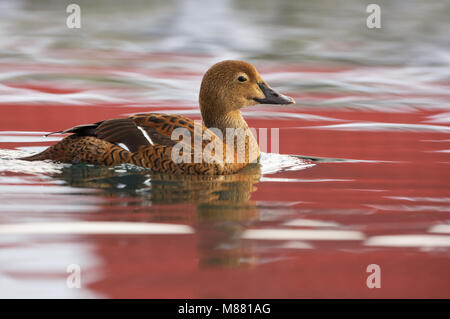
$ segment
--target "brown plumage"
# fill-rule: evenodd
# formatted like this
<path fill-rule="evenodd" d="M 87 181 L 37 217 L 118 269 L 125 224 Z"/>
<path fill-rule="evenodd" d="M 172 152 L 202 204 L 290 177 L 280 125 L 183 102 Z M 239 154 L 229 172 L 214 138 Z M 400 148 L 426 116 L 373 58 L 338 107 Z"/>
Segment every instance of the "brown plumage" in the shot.
<path fill-rule="evenodd" d="M 182 116 L 157 113 L 136 114 L 127 118 L 106 120 L 98 123 L 77 126 L 57 133 L 73 133 L 37 155 L 21 158 L 25 160 L 50 160 L 68 163 L 85 163 L 106 165 L 110 166 L 127 163 L 149 168 L 156 172 L 180 174 L 221 175 L 235 173 L 259 157 L 259 147 L 241 114 L 240 108 L 258 104 L 292 104 L 293 100 L 276 92 L 266 84 L 252 65 L 243 61 L 223 61 L 212 66 L 203 77 L 199 96 L 200 108 L 204 125 Z M 231 136 L 227 139 L 228 129 L 237 129 L 237 136 Z M 185 136 L 180 135 L 178 129 L 184 129 Z M 184 155 L 181 160 L 172 158 L 178 155 Z"/>

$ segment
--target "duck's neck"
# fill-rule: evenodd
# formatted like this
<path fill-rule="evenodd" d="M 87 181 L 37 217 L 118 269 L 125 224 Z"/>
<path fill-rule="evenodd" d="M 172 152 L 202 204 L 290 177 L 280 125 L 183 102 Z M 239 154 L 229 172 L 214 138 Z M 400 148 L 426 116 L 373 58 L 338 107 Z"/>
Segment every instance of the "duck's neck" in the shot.
<path fill-rule="evenodd" d="M 230 138 L 235 138 L 236 134 L 244 134 L 241 136 L 248 136 L 248 140 L 247 138 L 244 139 L 245 143 L 243 144 L 238 141 L 243 139 L 235 139 L 235 147 L 238 152 L 245 152 L 242 154 L 246 154 L 245 151 L 247 149 L 249 153 L 247 153 L 246 162 L 252 162 L 256 161 L 260 154 L 259 147 L 257 141 L 249 128 L 240 111 L 236 110 L 227 113 L 220 116 L 215 115 L 214 117 L 208 117 L 208 114 L 203 114 L 203 120 L 206 127 L 211 128 L 215 128 L 220 129 L 223 135 L 223 141 L 228 144 L 229 140 L 227 137 L 227 128 L 236 129 L 243 129 L 245 132 L 228 132 L 231 134 Z"/>
<path fill-rule="evenodd" d="M 221 130 L 226 135 L 226 128 L 241 128 L 245 130 L 248 130 L 248 125 L 242 116 L 241 112 L 239 110 L 235 110 L 222 115 L 214 114 L 214 116 L 209 116 L 209 114 L 202 114 L 204 123 L 206 127 L 211 128 L 217 128 Z"/>

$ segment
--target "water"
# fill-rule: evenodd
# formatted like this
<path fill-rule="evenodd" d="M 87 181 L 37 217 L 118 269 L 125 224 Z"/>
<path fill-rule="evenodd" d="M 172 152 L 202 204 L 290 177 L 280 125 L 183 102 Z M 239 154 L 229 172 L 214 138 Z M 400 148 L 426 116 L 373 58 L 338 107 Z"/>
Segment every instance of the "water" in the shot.
<path fill-rule="evenodd" d="M 448 32 L 450 7 L 447 1 L 381 1 L 383 29 L 372 30 L 365 28 L 366 1 L 156 1 L 77 1 L 82 9 L 82 29 L 70 30 L 65 27 L 65 5 L 57 1 L 1 1 L 0 23 L 0 297 L 137 297 L 178 298 L 243 297 L 289 298 L 346 297 L 449 297 L 450 195 L 449 189 L 450 111 L 449 77 L 450 63 Z M 260 162 L 233 176 L 204 177 L 159 175 L 133 166 L 103 167 L 20 161 L 14 158 L 36 152 L 62 138 L 59 134 L 44 139 L 43 134 L 77 125 L 140 112 L 168 112 L 200 119 L 197 100 L 201 77 L 211 64 L 229 58 L 247 60 L 255 64 L 265 80 L 282 92 L 296 98 L 296 106 L 258 106 L 243 110 L 251 128 L 280 128 L 280 154 L 263 153 Z M 369 289 L 366 285 L 368 264 L 379 264 L 382 274 L 382 289 Z M 82 289 L 67 289 L 67 266 L 74 264 L 81 266 Z"/>

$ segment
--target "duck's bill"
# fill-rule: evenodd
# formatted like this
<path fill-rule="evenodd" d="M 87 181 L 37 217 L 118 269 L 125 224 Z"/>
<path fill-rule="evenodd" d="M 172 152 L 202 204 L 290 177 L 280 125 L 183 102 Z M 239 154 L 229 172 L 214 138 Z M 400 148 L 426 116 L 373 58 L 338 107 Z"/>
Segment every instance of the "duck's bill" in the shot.
<path fill-rule="evenodd" d="M 258 85 L 264 94 L 266 98 L 259 99 L 255 98 L 254 100 L 261 104 L 294 104 L 295 102 L 292 98 L 281 94 L 277 92 L 268 86 L 263 83 L 258 83 Z"/>

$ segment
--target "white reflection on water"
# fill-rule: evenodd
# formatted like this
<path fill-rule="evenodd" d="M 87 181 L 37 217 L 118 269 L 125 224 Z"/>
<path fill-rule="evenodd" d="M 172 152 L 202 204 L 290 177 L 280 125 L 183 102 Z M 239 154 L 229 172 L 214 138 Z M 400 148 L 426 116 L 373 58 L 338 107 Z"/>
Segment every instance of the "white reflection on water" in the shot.
<path fill-rule="evenodd" d="M 450 142 L 450 139 L 439 139 L 435 140 L 422 140 L 420 141 L 426 142 L 441 143 L 443 143 Z"/>
<path fill-rule="evenodd" d="M 350 182 L 354 180 L 348 179 L 309 179 L 289 178 L 278 178 L 266 177 L 262 177 L 260 181 L 265 182 L 296 182 L 307 183 L 328 182 Z"/>
<path fill-rule="evenodd" d="M 15 172 L 25 174 L 52 174 L 60 172 L 64 165 L 47 161 L 32 162 L 20 160 L 17 158 L 28 156 L 32 154 L 27 151 L 0 149 L 0 172 Z"/>
<path fill-rule="evenodd" d="M 61 164 L 45 161 L 30 162 L 17 159 L 21 157 L 28 156 L 44 149 L 44 147 L 22 147 L 23 150 L 14 150 L 0 149 L 0 172 L 15 172 L 27 174 L 50 174 L 59 172 L 66 165 L 66 166 L 71 164 Z M 299 158 L 289 155 L 270 153 L 261 153 L 260 161 L 262 174 L 272 174 L 284 171 L 293 171 L 302 170 L 317 165 Z M 25 142 L 39 141 L 49 141 L 46 139 L 27 135 L 18 137 Z M 323 180 L 299 180 L 306 182 L 319 182 Z M 11 135 L 11 137 L 15 138 L 19 135 Z M 9 142 L 10 138 L 4 141 Z M 347 181 L 345 180 L 335 180 L 338 181 Z M 59 140 L 60 138 L 54 139 Z"/>
<path fill-rule="evenodd" d="M 450 247 L 450 236 L 429 235 L 419 234 L 409 234 L 407 235 L 396 235 L 378 236 L 370 237 L 364 244 L 367 246 L 400 247 Z"/>
<path fill-rule="evenodd" d="M 418 124 L 398 123 L 391 123 L 369 122 L 362 123 L 352 123 L 329 125 L 322 126 L 306 127 L 309 129 L 316 129 L 343 130 L 350 131 L 402 131 L 425 132 L 435 132 L 450 133 L 450 127 L 448 126 Z"/>
<path fill-rule="evenodd" d="M 102 205 L 106 200 L 99 196 L 85 196 L 99 191 L 95 189 L 83 189 L 83 195 L 78 196 L 80 189 L 64 185 L 58 186 L 52 181 L 41 181 L 42 185 L 18 184 L 11 184 L 11 179 L 0 176 L 0 212 L 5 213 L 2 217 L 2 221 L 9 220 L 17 220 L 25 216 L 34 216 L 31 218 L 39 218 L 37 213 L 61 213 L 65 216 L 70 213 L 93 212 L 100 210 Z"/>
<path fill-rule="evenodd" d="M 247 230 L 242 233 L 242 238 L 247 239 L 270 240 L 363 240 L 365 236 L 362 232 L 357 231 L 335 230 L 327 230 L 319 229 L 315 230 L 305 229 L 272 229 L 268 228 L 266 229 L 257 229 Z"/>
<path fill-rule="evenodd" d="M 61 140 L 61 138 L 55 137 L 34 136 L 26 136 L 12 135 L 8 135 L 0 134 L 0 142 L 17 143 L 23 143 L 44 142 L 52 142 Z"/>
<path fill-rule="evenodd" d="M 441 113 L 433 115 L 426 117 L 429 119 L 425 122 L 436 123 L 450 123 L 450 112 L 444 112 L 442 113 Z"/>
<path fill-rule="evenodd" d="M 341 226 L 339 224 L 334 222 L 317 220 L 305 219 L 294 219 L 284 223 L 285 226 L 306 227 L 337 227 Z"/>
<path fill-rule="evenodd" d="M 450 212 L 450 208 L 449 206 L 439 205 L 382 205 L 366 204 L 365 206 L 376 209 L 377 210 L 400 211 L 413 212 L 423 211 L 444 212 Z"/>
<path fill-rule="evenodd" d="M 180 225 L 157 223 L 125 222 L 73 222 L 62 222 L 38 223 L 4 224 L 0 225 L 0 235 L 13 234 L 84 234 L 190 234 L 194 232 L 191 227 L 184 225 Z"/>
<path fill-rule="evenodd" d="M 446 233 L 450 234 L 450 224 L 443 224 L 441 225 L 435 225 L 431 227 L 430 226 L 429 232 L 434 233 Z"/>
<path fill-rule="evenodd" d="M 437 197 L 417 197 L 397 196 L 385 196 L 385 198 L 393 199 L 397 200 L 415 202 L 423 202 L 421 201 L 428 202 L 448 203 L 450 203 L 450 197 L 441 197 L 443 198 Z"/>
<path fill-rule="evenodd" d="M 284 171 L 296 171 L 306 169 L 315 166 L 314 164 L 293 156 L 281 154 L 271 153 L 264 153 L 262 152 L 260 156 L 261 172 L 264 175 L 269 174 L 273 174 Z M 268 177 L 262 177 L 263 179 Z"/>
<path fill-rule="evenodd" d="M 292 119 L 296 119 L 308 121 L 328 121 L 337 122 L 348 121 L 346 120 L 340 119 L 323 116 L 301 113 L 298 112 L 298 109 L 294 109 L 295 113 L 280 111 L 264 111 L 249 109 L 242 109 L 241 111 L 245 118 L 277 118 L 277 120 Z M 200 111 L 198 107 L 191 109 L 169 109 L 158 111 L 163 113 L 185 115 L 201 115 Z M 125 114 L 128 115 L 132 115 L 135 113 Z M 259 107 L 264 107 L 263 105 Z"/>
<path fill-rule="evenodd" d="M 99 102 L 124 102 L 125 100 L 118 98 L 109 96 L 102 93 L 84 92 L 60 94 L 41 92 L 34 90 L 20 88 L 20 89 L 0 85 L 0 94 L 2 103 L 23 103 L 34 102 L 32 103 L 41 102 L 62 104 L 89 105 L 92 101 Z"/>
<path fill-rule="evenodd" d="M 307 242 L 295 240 L 291 241 L 288 241 L 283 243 L 276 248 L 287 249 L 313 249 L 314 247 L 312 244 Z"/>
<path fill-rule="evenodd" d="M 251 0 L 243 1 L 221 0 L 216 1 L 200 0 L 151 1 L 131 0 L 126 2 L 101 0 L 97 1 L 81 0 L 77 2 L 84 10 L 82 33 L 62 27 L 61 12 L 65 12 L 66 4 L 56 0 L 50 1 L 18 0 L 14 1 L 2 1 L 0 30 L 2 30 L 2 45 L 6 53 L 13 52 L 32 56 L 39 61 L 51 61 L 55 57 L 43 54 L 47 48 L 84 48 L 94 50 L 104 49 L 109 50 L 119 48 L 129 53 L 160 52 L 186 52 L 233 56 L 239 55 L 266 56 L 293 61 L 323 62 L 373 64 L 383 61 L 382 65 L 401 64 L 427 66 L 436 66 L 449 61 L 447 34 L 449 27 L 448 16 L 449 6 L 447 1 L 434 1 L 412 0 L 407 2 L 395 1 L 382 1 L 383 19 L 392 23 L 384 23 L 382 30 L 370 30 L 365 27 L 366 5 L 357 0 L 291 1 L 265 1 Z M 72 56 L 65 56 L 64 61 L 71 62 Z M 34 41 L 32 35 L 40 37 L 40 41 Z M 16 47 L 20 39 L 24 42 L 20 47 Z M 77 59 L 89 59 L 82 56 Z"/>
<path fill-rule="evenodd" d="M 450 61 L 448 36 L 450 7 L 447 1 L 412 0 L 407 3 L 383 1 L 383 17 L 388 22 L 379 30 L 370 30 L 365 27 L 366 5 L 357 0 L 294 1 L 223 0 L 219 1 L 147 1 L 135 0 L 120 2 L 79 0 L 78 4 L 83 8 L 83 26 L 80 32 L 66 28 L 64 22 L 66 4 L 59 1 L 10 0 L 1 2 L 0 36 L 2 71 L 0 79 L 8 83 L 25 84 L 25 87 L 0 86 L 2 103 L 31 102 L 50 102 L 83 105 L 88 101 L 107 102 L 120 101 L 143 106 L 163 100 L 176 100 L 180 103 L 196 103 L 202 73 L 212 64 L 222 59 L 237 58 L 254 62 L 261 70 L 264 78 L 282 91 L 293 92 L 303 104 L 358 108 L 388 111 L 410 111 L 416 108 L 445 109 L 449 107 L 448 78 Z M 74 93 L 56 94 L 25 88 L 30 82 L 44 86 L 82 89 Z M 309 98 L 305 93 L 339 93 L 337 97 L 323 98 Z"/>
<path fill-rule="evenodd" d="M 297 113 L 281 112 L 259 111 L 251 110 L 243 110 L 242 112 L 245 117 L 252 118 L 277 118 L 277 120 L 282 119 L 297 119 L 307 121 L 329 121 L 338 122 L 347 121 L 340 119 L 327 117 L 309 114 L 305 114 L 296 112 Z"/>
<path fill-rule="evenodd" d="M 101 274 L 96 270 L 101 268 L 101 262 L 96 255 L 95 247 L 84 243 L 66 242 L 61 243 L 61 240 L 54 242 L 40 242 L 17 234 L 15 235 L 2 236 L 2 248 L 0 252 L 0 288 L 0 298 L 92 298 L 101 296 L 86 289 L 90 283 L 101 279 Z M 78 264 L 81 268 L 81 289 L 68 289 L 66 282 L 68 274 L 66 271 L 69 264 Z"/>
<path fill-rule="evenodd" d="M 67 186 L 66 185 L 62 186 L 51 185 L 14 185 L 10 184 L 6 185 L 1 185 L 3 182 L 3 177 L 0 177 L 0 190 L 0 194 L 4 194 L 9 196 L 13 194 L 18 194 L 22 195 L 29 194 L 27 195 L 34 194 L 40 194 L 38 195 L 47 194 L 76 194 L 80 192 L 80 190 L 76 188 Z M 87 189 L 82 193 L 87 193 L 96 192 L 96 189 Z"/>

